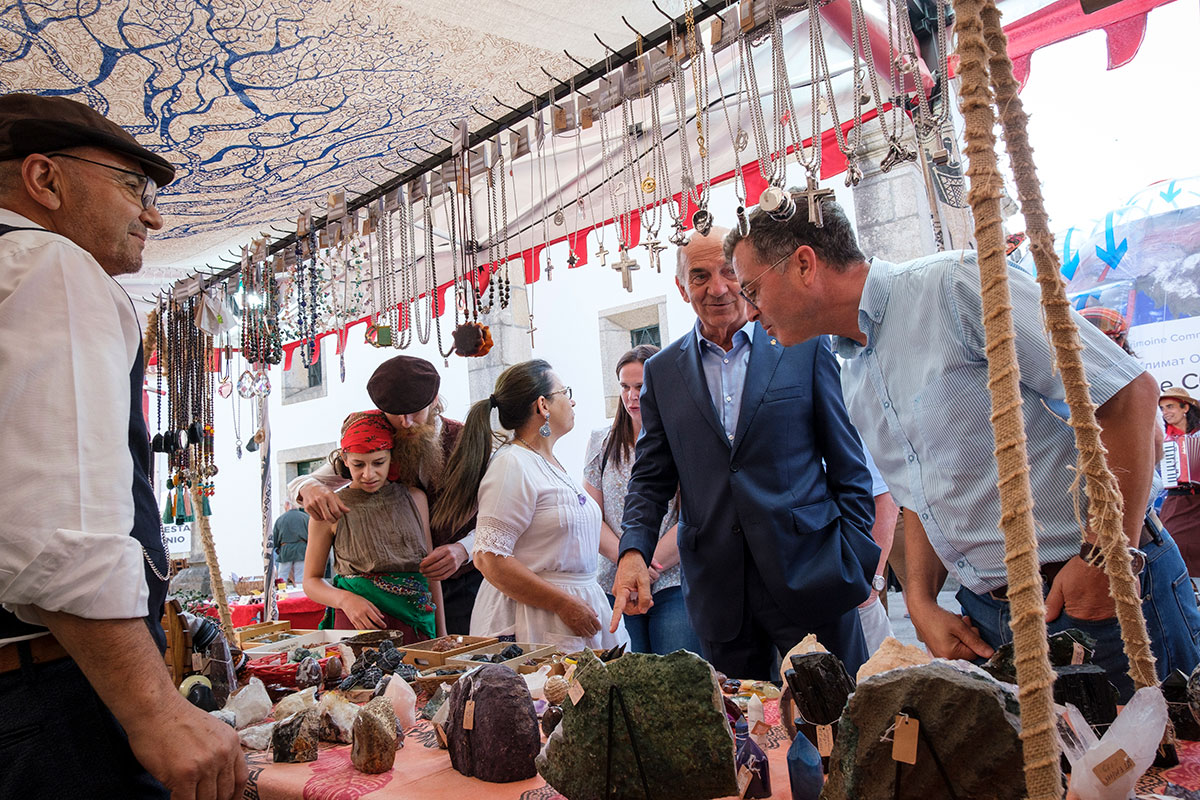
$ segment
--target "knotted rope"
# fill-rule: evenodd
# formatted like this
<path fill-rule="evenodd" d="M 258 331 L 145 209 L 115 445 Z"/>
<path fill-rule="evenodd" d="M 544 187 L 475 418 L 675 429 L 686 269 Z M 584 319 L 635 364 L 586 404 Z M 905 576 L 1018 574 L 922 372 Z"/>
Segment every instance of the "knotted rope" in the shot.
<path fill-rule="evenodd" d="M 193 486 L 191 491 L 194 511 L 208 569 L 214 598 L 217 606 L 222 629 L 231 647 L 237 646 L 230 608 L 225 591 L 208 516 L 202 513 L 204 497 L 198 486 Z"/>

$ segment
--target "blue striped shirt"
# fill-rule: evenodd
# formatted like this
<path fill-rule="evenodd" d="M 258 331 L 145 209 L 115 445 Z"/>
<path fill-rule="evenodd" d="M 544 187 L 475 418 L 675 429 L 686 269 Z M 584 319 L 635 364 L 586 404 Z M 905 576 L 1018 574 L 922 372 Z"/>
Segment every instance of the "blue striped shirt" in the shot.
<path fill-rule="evenodd" d="M 978 267 L 974 252 L 951 252 L 896 265 L 873 259 L 859 305 L 859 328 L 868 336 L 866 345 L 835 336 L 835 352 L 847 360 L 841 373 L 848 411 L 899 505 L 916 511 L 939 558 L 964 586 L 979 594 L 1006 584 L 997 479 Z M 1086 518 L 1086 497 L 1078 490 L 1079 518 L 1072 489 L 1076 456 L 1073 433 L 1066 421 L 1052 410 L 1065 395 L 1042 319 L 1039 287 L 1024 273 L 1009 269 L 1025 426 L 1041 564 L 1062 561 L 1077 553 L 1081 538 L 1079 520 Z M 1096 328 L 1077 316 L 1092 401 L 1100 406 L 1144 370 Z"/>
<path fill-rule="evenodd" d="M 698 318 L 694 330 L 700 354 L 701 364 L 717 416 L 726 432 L 728 443 L 732 444 L 736 433 L 755 323 L 748 322 L 732 335 L 732 349 L 727 352 L 703 336 Z"/>

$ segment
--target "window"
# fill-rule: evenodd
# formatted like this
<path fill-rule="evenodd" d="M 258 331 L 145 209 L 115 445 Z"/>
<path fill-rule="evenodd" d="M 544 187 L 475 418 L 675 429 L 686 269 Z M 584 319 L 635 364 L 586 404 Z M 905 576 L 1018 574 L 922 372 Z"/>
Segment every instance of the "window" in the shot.
<path fill-rule="evenodd" d="M 324 382 L 323 353 L 318 350 L 318 356 L 312 365 L 303 364 L 302 348 L 297 348 L 293 354 L 290 368 L 283 375 L 283 397 L 282 401 L 284 405 L 325 397 L 327 393 L 327 388 Z"/>
<path fill-rule="evenodd" d="M 630 331 L 631 348 L 646 344 L 661 347 L 661 338 L 659 326 L 656 324 L 637 328 Z"/>
<path fill-rule="evenodd" d="M 322 362 L 319 358 L 316 362 L 307 368 L 308 388 L 314 388 L 322 386 Z"/>
<path fill-rule="evenodd" d="M 295 462 L 295 472 L 296 476 L 301 476 L 310 474 L 327 461 L 324 459 L 314 459 L 312 460 Z"/>

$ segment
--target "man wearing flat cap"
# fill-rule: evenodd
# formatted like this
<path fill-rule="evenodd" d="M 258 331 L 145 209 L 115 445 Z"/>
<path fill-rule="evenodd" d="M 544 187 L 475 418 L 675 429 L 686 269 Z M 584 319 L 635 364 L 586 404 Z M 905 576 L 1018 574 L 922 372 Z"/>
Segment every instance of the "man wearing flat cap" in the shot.
<path fill-rule="evenodd" d="M 417 357 L 400 355 L 387 360 L 376 369 L 367 385 L 369 397 L 396 429 L 396 442 L 392 452 L 392 463 L 399 466 L 399 481 L 422 488 L 432 509 L 440 496 L 443 467 L 462 430 L 462 423 L 442 416 L 439 396 L 440 376 L 431 362 Z M 441 581 L 447 632 L 465 633 L 469 630 L 471 610 L 483 577 L 471 562 L 474 519 L 457 530 L 432 528 L 434 550 L 421 562 L 421 572 L 427 578 Z M 299 477 L 289 484 L 289 496 L 315 519 L 326 521 L 337 519 L 348 510 L 335 493 L 349 482 L 328 465 L 324 465 L 308 475 Z"/>
<path fill-rule="evenodd" d="M 142 406 L 143 360 L 140 325 L 134 307 L 113 276 L 139 272 L 148 231 L 164 225 L 155 204 L 158 189 L 174 179 L 174 167 L 97 112 L 68 98 L 12 94 L 0 96 L 0 423 L 8 456 L 0 461 L 0 754 L 0 797 L 240 798 L 248 771 L 234 731 L 186 701 L 174 686 L 162 656 L 166 640 L 161 626 L 169 561 L 150 478 L 151 455 Z"/>

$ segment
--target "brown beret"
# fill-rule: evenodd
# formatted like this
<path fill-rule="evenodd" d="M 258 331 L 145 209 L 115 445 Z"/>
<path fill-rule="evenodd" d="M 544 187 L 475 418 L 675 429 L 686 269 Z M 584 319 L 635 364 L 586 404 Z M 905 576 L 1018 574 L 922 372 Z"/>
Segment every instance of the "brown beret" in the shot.
<path fill-rule="evenodd" d="M 175 169 L 168 161 L 144 148 L 125 130 L 88 106 L 61 96 L 46 96 L 18 93 L 0 95 L 0 160 L 21 158 L 36 153 L 46 154 L 72 147 L 95 146 L 128 156 L 138 161 L 158 186 L 166 186 L 174 179 Z"/>
<path fill-rule="evenodd" d="M 416 357 L 401 355 L 387 360 L 376 369 L 367 383 L 368 394 L 377 408 L 386 413 L 399 415 L 417 412 L 432 404 L 437 397 L 440 386 L 440 377 L 434 366 L 427 360 Z"/>

